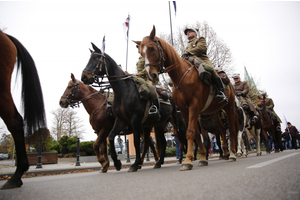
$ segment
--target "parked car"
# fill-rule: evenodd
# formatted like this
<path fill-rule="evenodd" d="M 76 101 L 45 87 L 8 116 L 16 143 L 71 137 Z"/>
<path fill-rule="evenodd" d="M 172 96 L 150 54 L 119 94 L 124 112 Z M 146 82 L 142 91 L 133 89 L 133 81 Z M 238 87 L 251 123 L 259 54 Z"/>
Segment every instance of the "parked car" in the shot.
<path fill-rule="evenodd" d="M 0 160 L 4 160 L 9 159 L 9 155 L 7 154 L 2 154 L 4 153 L 0 154 Z"/>

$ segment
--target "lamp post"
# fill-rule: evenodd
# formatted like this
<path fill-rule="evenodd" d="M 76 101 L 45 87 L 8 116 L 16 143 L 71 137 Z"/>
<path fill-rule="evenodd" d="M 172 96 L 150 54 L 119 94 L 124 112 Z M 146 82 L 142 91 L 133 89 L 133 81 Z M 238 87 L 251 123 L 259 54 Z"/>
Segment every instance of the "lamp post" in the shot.
<path fill-rule="evenodd" d="M 41 157 L 42 159 L 42 136 L 40 136 L 39 141 L 38 157 L 38 162 L 36 166 L 36 168 L 42 168 Z"/>
<path fill-rule="evenodd" d="M 80 149 L 79 145 L 80 141 L 78 137 L 77 138 L 77 156 L 76 154 L 77 160 L 75 166 L 80 166 L 79 155 L 79 149 Z"/>

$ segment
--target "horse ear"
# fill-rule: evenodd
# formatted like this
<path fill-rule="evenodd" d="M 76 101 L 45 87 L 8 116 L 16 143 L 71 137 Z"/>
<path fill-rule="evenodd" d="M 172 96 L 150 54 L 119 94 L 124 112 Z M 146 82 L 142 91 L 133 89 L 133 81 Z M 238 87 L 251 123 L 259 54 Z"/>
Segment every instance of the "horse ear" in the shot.
<path fill-rule="evenodd" d="M 93 52 L 89 47 L 90 52 L 93 53 Z"/>
<path fill-rule="evenodd" d="M 72 72 L 71 74 L 71 78 L 74 83 L 76 80 L 74 75 L 73 74 Z"/>
<path fill-rule="evenodd" d="M 103 53 L 101 51 L 97 46 L 92 43 L 91 43 L 94 50 L 99 53 Z"/>
<path fill-rule="evenodd" d="M 141 41 L 137 41 L 131 40 L 138 45 L 142 44 L 141 43 Z"/>
<path fill-rule="evenodd" d="M 153 28 L 150 34 L 150 38 L 148 39 L 153 40 L 156 34 L 155 26 L 153 24 Z"/>

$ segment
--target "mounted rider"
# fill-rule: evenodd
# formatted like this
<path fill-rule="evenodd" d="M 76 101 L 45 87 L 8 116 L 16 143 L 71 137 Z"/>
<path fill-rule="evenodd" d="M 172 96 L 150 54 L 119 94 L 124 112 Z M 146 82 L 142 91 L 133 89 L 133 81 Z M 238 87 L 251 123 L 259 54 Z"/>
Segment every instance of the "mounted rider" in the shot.
<path fill-rule="evenodd" d="M 248 113 L 250 118 L 251 118 L 251 124 L 254 124 L 257 118 L 256 113 L 257 113 L 256 109 L 254 105 L 250 99 L 248 95 L 248 94 L 250 90 L 248 83 L 245 81 L 241 81 L 240 76 L 240 74 L 236 73 L 235 73 L 232 78 L 234 79 L 235 85 L 234 83 L 235 92 L 236 96 L 241 97 L 242 101 L 244 100 L 245 103 L 242 106 L 244 110 Z"/>
<path fill-rule="evenodd" d="M 145 60 L 141 55 L 136 65 L 138 74 L 136 74 L 138 77 L 143 79 L 145 83 L 148 87 L 150 91 L 150 94 L 152 102 L 153 105 L 149 108 L 149 114 L 158 116 L 157 117 L 158 122 L 159 121 L 161 116 L 160 113 L 160 102 L 159 102 L 157 93 L 155 87 L 151 81 L 148 78 L 146 72 L 147 74 L 145 67 Z M 135 40 L 134 42 L 138 45 L 135 46 L 138 48 L 138 53 L 140 53 L 139 42 L 138 44 Z"/>
<path fill-rule="evenodd" d="M 210 60 L 207 55 L 207 46 L 206 39 L 203 37 L 197 37 L 197 32 L 195 29 L 191 28 L 186 28 L 184 31 L 185 35 L 187 35 L 189 41 L 188 44 L 184 50 L 182 57 L 184 57 L 198 68 L 199 74 L 200 79 L 209 79 L 207 78 L 212 77 L 211 79 L 216 88 L 219 90 L 219 93 L 215 96 L 219 103 L 227 104 L 228 102 L 223 84 L 219 76 L 214 69 L 214 68 Z"/>
<path fill-rule="evenodd" d="M 265 97 L 265 104 L 266 108 L 270 111 L 272 119 L 276 120 L 280 123 L 278 124 L 282 123 L 281 119 L 278 116 L 274 110 L 274 106 L 275 106 L 273 101 L 272 99 L 267 97 L 267 95 L 268 97 L 267 92 L 264 92 L 260 94 L 262 95 L 260 96 Z"/>

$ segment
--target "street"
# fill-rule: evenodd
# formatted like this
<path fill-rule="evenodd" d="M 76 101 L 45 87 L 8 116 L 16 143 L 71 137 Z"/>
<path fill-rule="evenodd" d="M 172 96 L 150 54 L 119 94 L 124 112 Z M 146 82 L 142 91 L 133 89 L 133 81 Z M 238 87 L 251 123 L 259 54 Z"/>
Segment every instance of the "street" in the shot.
<path fill-rule="evenodd" d="M 126 168 L 119 171 L 111 170 L 104 174 L 96 172 L 39 177 L 22 179 L 24 184 L 21 188 L 0 191 L 0 199 L 74 199 L 187 199 L 231 199 L 229 200 L 240 199 L 285 199 L 292 200 L 300 199 L 300 150 L 286 150 L 279 153 L 266 154 L 265 152 L 259 157 L 254 154 L 249 154 L 247 158 L 237 158 L 237 162 L 231 162 L 215 159 L 209 160 L 208 166 L 204 167 L 198 167 L 198 161 L 193 162 L 194 166 L 191 171 L 179 171 L 180 164 L 171 164 L 163 165 L 161 169 L 152 169 L 152 167 L 144 167 L 136 173 L 128 173 Z M 0 187 L 6 182 L 0 181 Z"/>

